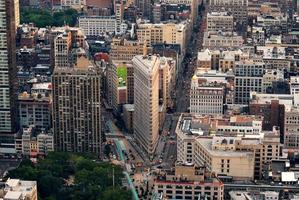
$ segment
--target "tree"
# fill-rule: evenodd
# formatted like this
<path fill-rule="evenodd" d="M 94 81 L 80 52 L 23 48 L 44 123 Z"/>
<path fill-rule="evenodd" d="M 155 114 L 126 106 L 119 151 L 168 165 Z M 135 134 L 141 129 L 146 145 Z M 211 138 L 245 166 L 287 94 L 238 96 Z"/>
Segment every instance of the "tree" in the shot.
<path fill-rule="evenodd" d="M 131 199 L 131 193 L 121 188 L 122 184 L 123 172 L 121 167 L 106 162 L 100 163 L 94 162 L 92 154 L 74 154 L 62 152 L 52 152 L 44 159 L 39 159 L 36 165 L 29 160 L 24 160 L 18 168 L 9 172 L 8 177 L 29 180 L 36 180 L 38 185 L 38 193 L 39 199 L 48 200 L 82 200 L 112 199 Z M 113 184 L 113 174 L 114 176 L 114 189 L 112 188 Z"/>
<path fill-rule="evenodd" d="M 77 11 L 73 9 L 69 9 L 62 11 L 55 12 L 53 13 L 47 10 L 33 9 L 21 9 L 21 23 L 34 23 L 37 27 L 56 26 L 62 26 L 66 24 L 70 26 L 75 26 L 77 19 L 78 15 Z"/>
<path fill-rule="evenodd" d="M 119 188 L 110 188 L 108 189 L 103 192 L 102 198 L 98 199 L 99 200 L 121 200 L 119 199 L 124 200 L 130 200 L 132 199 L 132 195 L 131 195 L 130 191 L 124 190 L 118 187 Z"/>
<path fill-rule="evenodd" d="M 54 177 L 51 175 L 47 175 L 42 177 L 38 180 L 38 189 L 41 197 L 48 197 L 54 194 L 57 194 L 59 190 L 62 186 L 64 182 L 61 178 Z"/>
<path fill-rule="evenodd" d="M 13 170 L 8 173 L 8 177 L 15 178 L 17 178 L 27 180 L 37 180 L 37 177 L 38 171 L 34 168 L 30 166 L 24 165 L 20 165 L 22 166 L 17 169 Z"/>

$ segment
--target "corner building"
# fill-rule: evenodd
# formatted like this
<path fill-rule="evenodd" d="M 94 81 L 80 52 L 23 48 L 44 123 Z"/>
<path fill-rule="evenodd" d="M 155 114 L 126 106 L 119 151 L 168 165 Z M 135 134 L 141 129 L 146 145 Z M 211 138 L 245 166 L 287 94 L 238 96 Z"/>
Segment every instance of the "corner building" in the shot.
<path fill-rule="evenodd" d="M 134 74 L 134 120 L 133 124 L 134 130 L 134 134 L 137 141 L 140 145 L 149 155 L 153 154 L 157 145 L 158 140 L 159 136 L 159 75 L 160 61 L 159 57 L 155 56 L 146 56 L 138 55 L 133 58 Z"/>

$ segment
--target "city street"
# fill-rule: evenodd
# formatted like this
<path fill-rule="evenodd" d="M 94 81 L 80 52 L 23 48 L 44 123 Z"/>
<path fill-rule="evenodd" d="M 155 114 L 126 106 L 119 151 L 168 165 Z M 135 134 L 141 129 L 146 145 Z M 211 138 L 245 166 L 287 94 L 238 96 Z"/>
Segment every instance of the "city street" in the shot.
<path fill-rule="evenodd" d="M 165 121 L 163 131 L 170 134 L 163 135 L 163 141 L 165 141 L 165 145 L 162 153 L 158 152 L 159 158 L 162 159 L 161 167 L 165 169 L 169 169 L 174 166 L 176 159 L 177 152 L 176 135 L 175 131 L 178 120 L 181 113 L 188 112 L 189 102 L 189 95 L 190 89 L 191 79 L 196 69 L 197 65 L 196 61 L 197 59 L 197 52 L 202 49 L 203 32 L 204 26 L 202 22 L 204 19 L 204 17 L 199 17 L 199 22 L 198 24 L 199 28 L 199 32 L 193 32 L 189 46 L 186 54 L 191 56 L 186 56 L 182 64 L 182 71 L 177 75 L 179 76 L 175 93 L 176 95 L 176 113 L 170 114 L 172 115 L 167 115 Z M 204 13 L 203 16 L 207 13 Z"/>
<path fill-rule="evenodd" d="M 193 31 L 190 43 L 188 47 L 187 54 L 182 64 L 182 69 L 180 73 L 178 73 L 178 80 L 176 90 L 175 92 L 176 96 L 176 112 L 180 113 L 189 111 L 188 110 L 189 104 L 189 98 L 191 79 L 194 74 L 195 71 L 197 66 L 197 52 L 201 50 L 202 46 L 204 27 L 203 22 L 206 19 L 203 17 L 199 17 L 198 28 L 199 26 L 199 31 L 197 32 Z M 205 16 L 205 13 L 201 15 Z"/>
<path fill-rule="evenodd" d="M 145 185 L 148 181 L 151 188 L 152 182 L 151 173 L 156 170 L 165 169 L 172 169 L 175 165 L 177 153 L 177 139 L 175 130 L 181 113 L 188 112 L 189 102 L 189 96 L 191 79 L 197 67 L 197 53 L 201 48 L 203 35 L 202 34 L 204 26 L 202 24 L 200 20 L 198 24 L 199 31 L 194 31 L 192 34 L 190 43 L 187 50 L 187 54 L 182 64 L 181 70 L 178 74 L 178 76 L 175 93 L 175 103 L 176 109 L 174 113 L 167 113 L 165 119 L 163 126 L 162 131 L 156 151 L 154 159 L 151 161 L 146 154 L 137 144 L 133 136 L 133 135 L 122 132 L 115 124 L 114 118 L 109 111 L 104 111 L 103 120 L 106 126 L 105 130 L 107 138 L 112 139 L 118 144 L 114 146 L 114 151 L 118 156 L 118 160 L 125 165 L 134 165 L 133 173 L 134 171 L 133 182 L 139 194 L 141 186 L 145 190 Z M 124 150 L 117 150 L 121 144 L 124 145 Z M 131 170 L 127 169 L 128 175 Z M 120 156 L 120 154 L 124 154 L 124 156 Z M 199 19 L 204 19 L 201 16 Z M 123 161 L 121 157 L 124 157 Z"/>
<path fill-rule="evenodd" d="M 22 160 L 18 159 L 0 159 L 0 179 L 2 179 L 4 175 L 5 177 L 5 172 L 13 169 L 18 167 L 20 164 Z"/>

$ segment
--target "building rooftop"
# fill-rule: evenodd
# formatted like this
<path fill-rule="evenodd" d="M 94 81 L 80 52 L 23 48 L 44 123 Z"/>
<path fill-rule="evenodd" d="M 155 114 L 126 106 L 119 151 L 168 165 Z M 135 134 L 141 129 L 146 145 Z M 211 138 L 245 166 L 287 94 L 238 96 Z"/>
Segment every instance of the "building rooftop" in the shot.
<path fill-rule="evenodd" d="M 233 190 L 229 192 L 230 199 L 233 200 L 249 200 L 272 199 L 276 199 L 278 200 L 279 194 L 278 192 L 270 191 L 266 191 L 262 192 L 258 191 L 253 191 L 249 192 L 245 191 L 233 191 Z"/>
<path fill-rule="evenodd" d="M 290 78 L 290 82 L 293 86 L 294 85 L 297 84 L 295 85 L 299 84 L 299 76 L 291 76 Z"/>
<path fill-rule="evenodd" d="M 124 109 L 130 112 L 134 111 L 134 104 L 124 104 L 123 107 Z"/>
<path fill-rule="evenodd" d="M 250 92 L 250 103 L 255 104 L 270 104 L 272 100 L 278 100 L 279 102 L 279 104 L 281 104 L 285 105 L 286 109 L 290 109 L 293 106 L 294 102 L 294 96 L 290 94 L 268 94 L 264 93 Z"/>
<path fill-rule="evenodd" d="M 94 0 L 86 0 L 86 5 L 91 6 L 93 6 L 103 8 L 112 8 L 112 2 L 109 0 L 100 0 L 102 1 Z"/>
<path fill-rule="evenodd" d="M 205 49 L 204 51 L 200 52 L 198 52 L 198 58 L 196 58 L 200 61 L 211 61 L 212 54 L 211 53 L 209 49 Z"/>
<path fill-rule="evenodd" d="M 170 26 L 175 25 L 176 29 L 179 30 L 183 30 L 190 22 L 189 20 L 179 21 L 172 21 L 161 23 L 148 23 L 147 21 L 137 20 L 138 28 L 137 30 L 140 29 L 154 28 L 158 28 L 164 26 Z"/>
<path fill-rule="evenodd" d="M 43 83 L 34 83 L 32 87 L 33 90 L 42 90 L 40 89 L 45 90 L 51 90 L 52 88 L 52 83 L 50 82 L 45 82 Z"/>
<path fill-rule="evenodd" d="M 180 162 L 177 162 L 174 168 L 170 170 L 166 170 L 160 173 L 155 181 L 156 183 L 161 184 L 168 184 L 189 185 L 203 185 L 207 183 L 210 184 L 214 184 L 218 186 L 223 185 L 223 184 L 219 179 L 214 177 L 207 171 L 205 167 L 200 167 L 196 166 L 192 163 L 184 164 Z"/>
<path fill-rule="evenodd" d="M 247 197 L 247 194 L 243 191 L 230 191 L 229 194 L 231 198 L 231 199 L 236 200 L 252 200 L 252 199 Z"/>
<path fill-rule="evenodd" d="M 196 138 L 197 142 L 208 151 L 211 155 L 219 157 L 254 157 L 253 153 L 249 151 L 245 151 L 239 152 L 231 150 L 217 150 L 213 149 L 213 140 L 215 139 L 209 138 L 205 138 L 200 137 Z"/>
<path fill-rule="evenodd" d="M 239 65 L 262 65 L 266 64 L 262 61 L 260 60 L 248 59 L 246 60 L 238 61 L 234 64 Z"/>
<path fill-rule="evenodd" d="M 234 77 L 233 73 L 232 71 L 224 72 L 219 71 L 215 70 L 206 70 L 198 69 L 195 74 L 197 75 L 195 76 L 206 77 L 214 77 L 212 78 L 219 77 Z"/>
<path fill-rule="evenodd" d="M 286 54 L 285 47 L 281 47 L 265 46 L 257 46 L 257 52 L 260 52 L 263 56 L 264 59 L 286 59 Z"/>
<path fill-rule="evenodd" d="M 51 99 L 50 95 L 47 96 L 44 94 L 37 93 L 29 94 L 27 92 L 23 92 L 18 95 L 18 100 L 23 102 L 27 101 L 25 102 L 39 102 L 44 104 L 44 103 L 48 104 L 51 103 Z"/>
<path fill-rule="evenodd" d="M 18 200 L 22 198 L 22 192 L 9 191 L 5 194 L 4 199 L 11 200 Z"/>
<path fill-rule="evenodd" d="M 262 125 L 262 120 L 263 120 L 262 116 L 248 115 L 233 115 L 235 116 L 228 115 L 218 116 L 202 115 L 182 114 L 178 122 L 176 130 L 177 134 L 179 132 L 190 135 L 199 136 L 205 135 L 206 136 L 212 133 L 219 135 L 231 135 L 235 136 L 239 135 L 243 137 L 252 138 L 258 139 L 263 137 L 267 133 L 259 132 L 261 133 L 249 132 L 244 131 L 242 134 L 238 131 L 234 132 L 231 130 L 238 130 L 238 128 L 244 130 L 255 129 L 255 131 L 260 130 Z M 224 131 L 227 129 L 231 129 L 226 132 Z"/>
<path fill-rule="evenodd" d="M 240 124 L 243 123 L 252 123 L 254 121 L 261 121 L 263 120 L 261 116 L 251 115 L 233 115 L 235 116 L 231 116 L 230 119 L 230 123 L 236 124 L 235 123 L 239 124 L 240 122 Z"/>
<path fill-rule="evenodd" d="M 186 118 L 188 119 L 183 119 L 181 129 L 183 133 L 188 134 L 199 135 L 203 135 L 204 133 L 200 126 L 200 124 L 194 121 L 191 120 L 193 119 L 190 119 Z"/>
<path fill-rule="evenodd" d="M 154 55 L 136 55 L 133 59 L 132 61 L 136 60 L 134 61 L 139 64 L 137 65 L 142 69 L 148 73 L 152 73 L 153 70 L 155 66 L 157 66 L 158 63 L 160 63 L 160 60 L 158 56 Z"/>
<path fill-rule="evenodd" d="M 19 200 L 19 199 L 15 197 L 20 197 L 20 196 L 25 199 L 25 198 L 27 195 L 31 195 L 34 190 L 36 191 L 37 182 L 35 181 L 26 181 L 18 179 L 10 179 L 10 178 L 6 181 L 5 185 L 4 192 L 6 192 L 5 198 L 3 199 L 6 199 L 6 197 L 7 194 L 9 198 L 7 198 L 7 199 L 14 200 L 14 199 Z"/>
<path fill-rule="evenodd" d="M 284 182 L 298 182 L 298 174 L 297 174 L 294 172 L 281 172 L 281 181 Z M 295 176 L 296 174 L 297 176 L 297 177 Z"/>
<path fill-rule="evenodd" d="M 235 32 L 227 32 L 217 31 L 219 32 L 211 31 L 206 31 L 208 32 L 204 32 L 204 38 L 208 38 L 221 37 L 235 37 L 241 39 L 239 40 L 243 40 L 242 36 L 239 35 Z"/>

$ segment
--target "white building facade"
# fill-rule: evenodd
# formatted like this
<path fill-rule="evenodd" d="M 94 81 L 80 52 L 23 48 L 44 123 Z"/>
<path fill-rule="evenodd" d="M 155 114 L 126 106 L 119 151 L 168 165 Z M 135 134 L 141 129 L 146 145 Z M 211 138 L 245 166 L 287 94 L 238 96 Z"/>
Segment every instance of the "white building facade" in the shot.
<path fill-rule="evenodd" d="M 96 36 L 103 35 L 107 33 L 114 33 L 116 30 L 116 17 L 114 16 L 81 16 L 83 17 L 79 17 L 79 26 L 83 31 L 86 36 Z"/>

